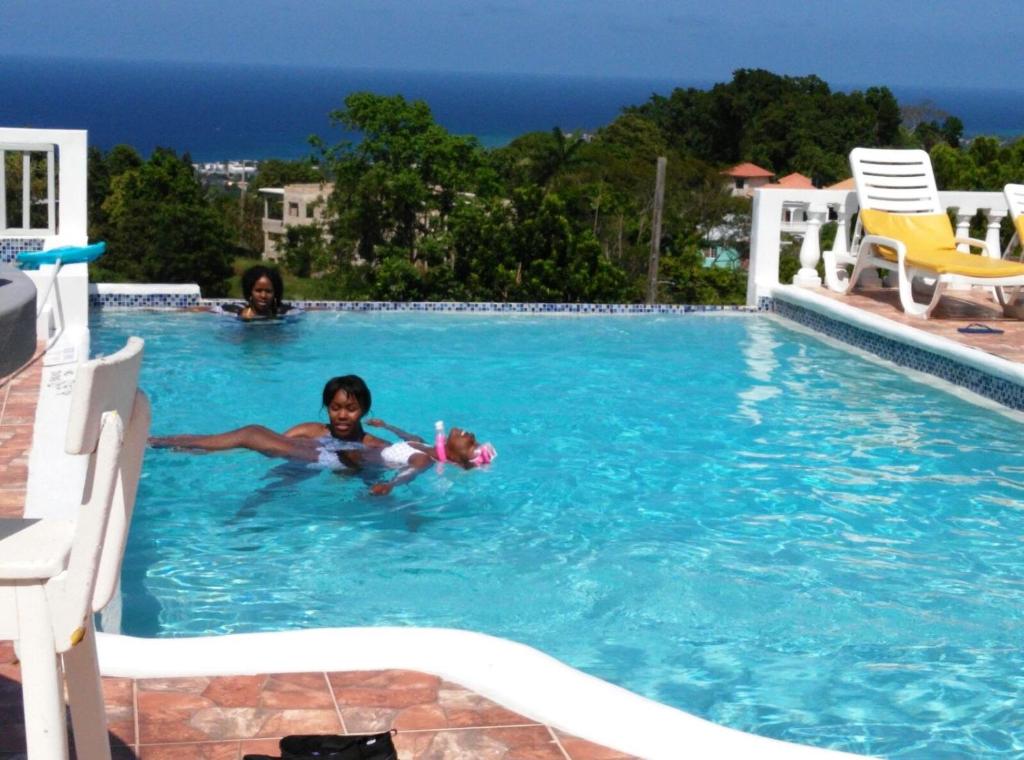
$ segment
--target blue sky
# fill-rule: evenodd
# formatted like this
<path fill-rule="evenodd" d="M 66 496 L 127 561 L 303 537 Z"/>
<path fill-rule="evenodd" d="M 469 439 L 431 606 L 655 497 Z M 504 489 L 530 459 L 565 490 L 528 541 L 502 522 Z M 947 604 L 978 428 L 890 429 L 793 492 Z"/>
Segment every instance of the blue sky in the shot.
<path fill-rule="evenodd" d="M 355 68 L 562 74 L 726 82 L 735 68 L 758 67 L 790 75 L 817 74 L 833 84 L 875 84 L 941 87 L 1019 88 L 1020 45 L 1024 39 L 1024 6 L 1005 0 L 974 0 L 970 3 L 947 0 L 819 0 L 807 2 L 773 0 L 441 0 L 23 0 L 0 0 L 0 55 L 318 65 Z"/>

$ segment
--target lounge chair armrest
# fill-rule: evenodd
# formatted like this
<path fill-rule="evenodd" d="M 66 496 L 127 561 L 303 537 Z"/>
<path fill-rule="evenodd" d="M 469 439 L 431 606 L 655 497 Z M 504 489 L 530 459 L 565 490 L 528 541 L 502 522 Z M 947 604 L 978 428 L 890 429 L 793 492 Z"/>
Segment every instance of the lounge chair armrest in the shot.
<path fill-rule="evenodd" d="M 879 245 L 894 249 L 897 253 L 906 253 L 906 246 L 901 240 L 881 235 L 870 234 L 862 237 L 860 243 L 861 248 L 868 245 Z"/>
<path fill-rule="evenodd" d="M 973 248 L 980 248 L 982 255 L 992 256 L 992 254 L 988 249 L 986 240 L 968 237 L 956 237 L 954 241 L 958 244 L 966 244 Z"/>

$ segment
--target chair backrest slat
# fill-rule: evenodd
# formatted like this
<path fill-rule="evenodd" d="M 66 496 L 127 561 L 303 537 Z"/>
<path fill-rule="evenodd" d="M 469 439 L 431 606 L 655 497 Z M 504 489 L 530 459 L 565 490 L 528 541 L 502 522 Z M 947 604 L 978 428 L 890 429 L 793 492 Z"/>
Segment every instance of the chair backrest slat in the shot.
<path fill-rule="evenodd" d="M 78 369 L 72 394 L 71 409 L 65 447 L 69 454 L 88 454 L 96 448 L 99 434 L 101 417 L 107 411 L 116 410 L 126 426 L 131 417 L 142 357 L 143 341 L 137 337 L 130 337 L 124 348 L 109 356 L 98 358 L 82 364 Z"/>
<path fill-rule="evenodd" d="M 1015 220 L 1019 217 L 1024 217 L 1024 184 L 1007 184 L 1004 188 L 1004 192 L 1008 205 L 1011 217 Z"/>
<path fill-rule="evenodd" d="M 904 214 L 930 214 L 945 212 L 940 202 L 929 155 L 924 150 L 879 149 L 855 148 L 850 154 L 850 162 L 856 185 L 859 207 Z"/>

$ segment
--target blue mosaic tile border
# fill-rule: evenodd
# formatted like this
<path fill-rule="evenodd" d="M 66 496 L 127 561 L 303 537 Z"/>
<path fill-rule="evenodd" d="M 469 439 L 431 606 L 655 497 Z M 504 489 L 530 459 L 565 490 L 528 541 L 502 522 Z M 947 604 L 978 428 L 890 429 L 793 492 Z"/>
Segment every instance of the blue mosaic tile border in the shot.
<path fill-rule="evenodd" d="M 96 309 L 177 309 L 194 308 L 200 305 L 200 297 L 196 294 L 105 294 L 89 293 L 89 306 Z"/>
<path fill-rule="evenodd" d="M 290 304 L 309 311 L 398 312 L 449 312 L 484 313 L 554 313 L 577 314 L 673 314 L 696 313 L 752 312 L 756 309 L 742 305 L 656 305 L 634 304 L 592 304 L 475 302 L 402 302 L 342 301 L 300 301 L 288 300 Z M 214 306 L 229 303 L 238 303 L 238 299 L 200 299 L 200 305 Z"/>
<path fill-rule="evenodd" d="M 929 374 L 971 391 L 1014 410 L 1024 411 L 1024 386 L 1006 379 L 994 376 L 941 355 L 885 337 L 780 299 L 763 298 L 768 310 L 823 334 L 866 351 L 901 366 Z"/>
<path fill-rule="evenodd" d="M 0 238 L 0 262 L 4 262 L 9 263 L 15 261 L 17 254 L 23 251 L 38 251 L 42 250 L 45 242 L 43 238 Z"/>

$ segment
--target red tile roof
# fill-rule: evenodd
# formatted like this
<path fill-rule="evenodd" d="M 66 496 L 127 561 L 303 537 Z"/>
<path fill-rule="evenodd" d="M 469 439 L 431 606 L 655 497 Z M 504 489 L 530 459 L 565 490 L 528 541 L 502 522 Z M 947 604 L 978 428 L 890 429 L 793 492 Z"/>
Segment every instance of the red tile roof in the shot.
<path fill-rule="evenodd" d="M 782 189 L 814 189 L 814 186 L 810 178 L 798 173 L 792 173 L 782 178 L 777 182 L 764 185 L 765 188 Z"/>
<path fill-rule="evenodd" d="M 774 176 L 773 172 L 767 170 L 748 162 L 737 165 L 727 170 L 721 172 L 722 174 L 734 177 L 752 178 L 761 177 L 770 177 Z"/>
<path fill-rule="evenodd" d="M 778 184 L 783 187 L 813 189 L 814 187 L 812 180 L 804 175 L 794 172 L 778 180 Z"/>

